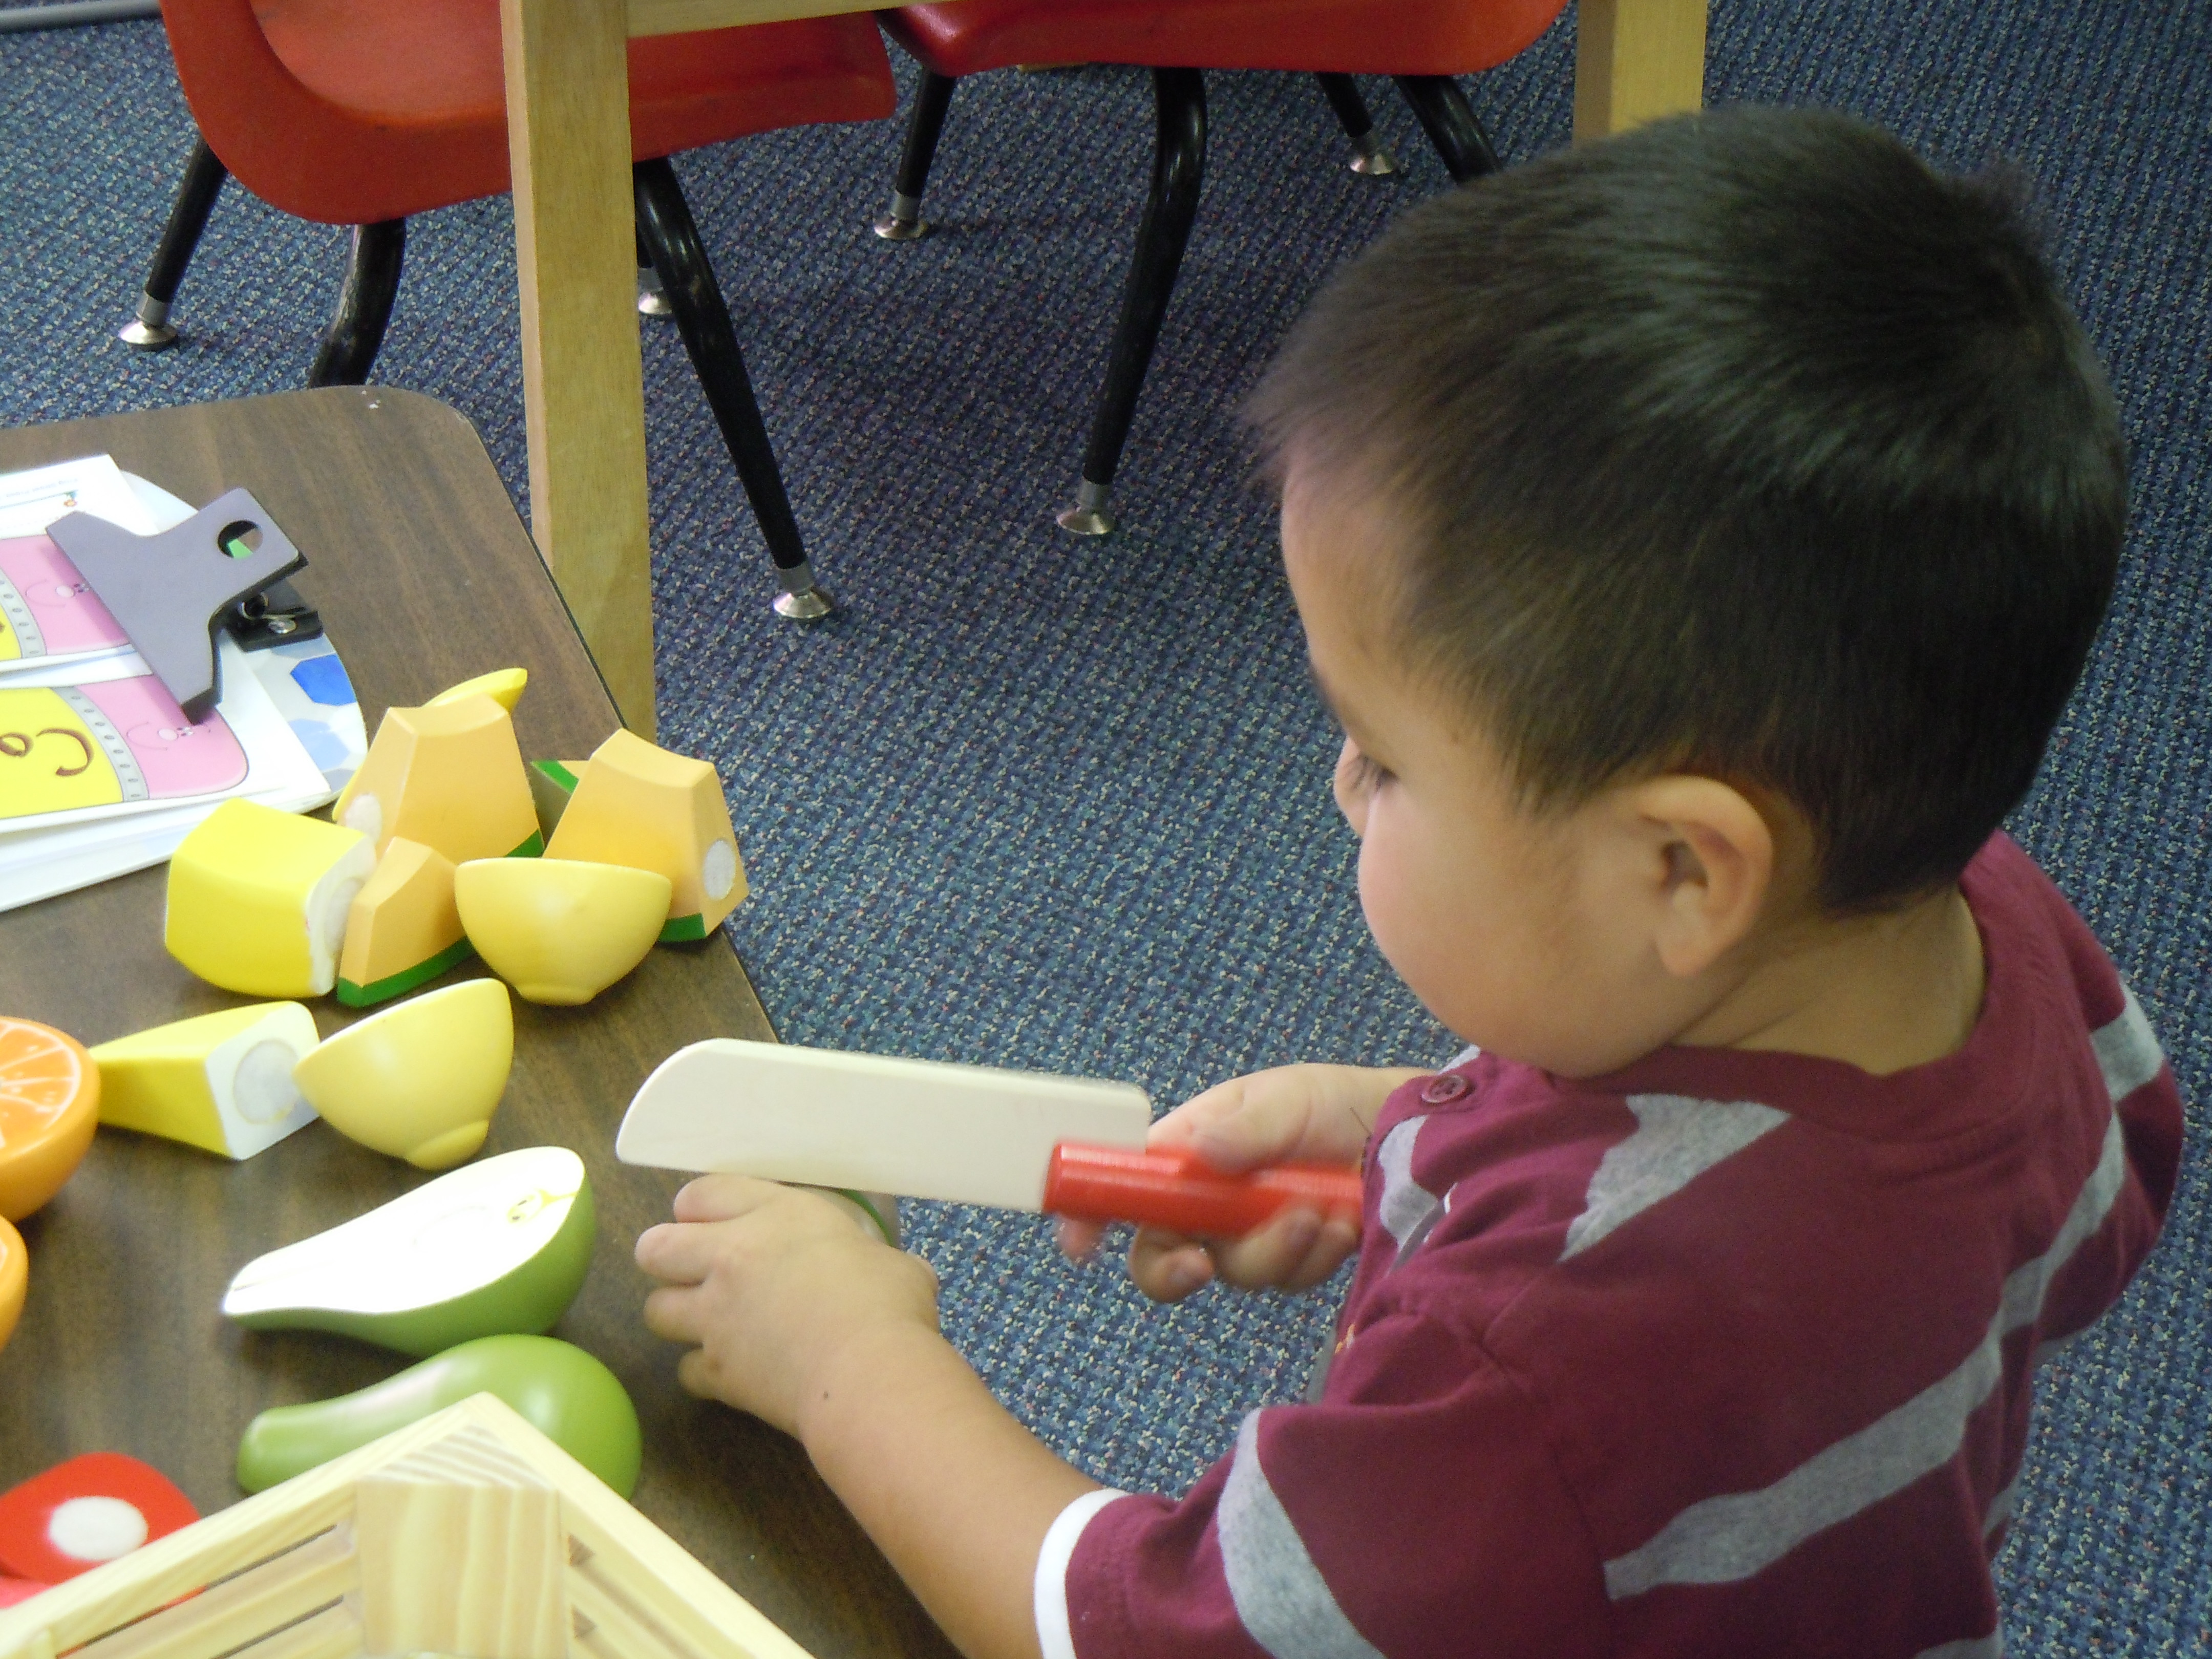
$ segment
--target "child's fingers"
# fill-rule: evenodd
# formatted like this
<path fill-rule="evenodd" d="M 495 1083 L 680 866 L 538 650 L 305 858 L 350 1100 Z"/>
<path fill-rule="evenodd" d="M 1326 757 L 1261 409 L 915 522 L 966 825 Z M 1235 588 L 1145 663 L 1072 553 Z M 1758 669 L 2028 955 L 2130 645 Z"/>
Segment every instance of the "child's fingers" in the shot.
<path fill-rule="evenodd" d="M 1359 1232 L 1358 1222 L 1340 1215 L 1331 1215 L 1322 1222 L 1304 1256 L 1279 1283 L 1284 1289 L 1297 1292 L 1309 1289 L 1329 1279 L 1358 1247 Z"/>
<path fill-rule="evenodd" d="M 702 1347 L 695 1347 L 679 1358 L 676 1374 L 679 1385 L 694 1396 L 708 1399 L 723 1398 L 723 1379 L 708 1352 Z"/>
<path fill-rule="evenodd" d="M 1217 1273 L 1224 1281 L 1242 1288 L 1253 1289 L 1285 1285 L 1307 1259 L 1322 1232 L 1323 1218 L 1313 1209 L 1296 1205 L 1279 1212 L 1261 1228 L 1240 1239 L 1217 1241 L 1211 1246 Z"/>
<path fill-rule="evenodd" d="M 648 1229 L 639 1237 L 633 1253 L 638 1266 L 650 1276 L 672 1286 L 697 1285 L 705 1279 L 720 1246 L 716 1230 L 698 1223 L 663 1223 Z"/>
<path fill-rule="evenodd" d="M 675 1196 L 673 1212 L 681 1222 L 711 1222 L 734 1219 L 775 1200 L 790 1189 L 775 1182 L 735 1175 L 708 1175 L 690 1181 Z"/>
<path fill-rule="evenodd" d="M 654 1334 L 673 1342 L 701 1343 L 702 1322 L 695 1288 L 665 1286 L 648 1294 L 642 1312 L 643 1324 Z"/>
<path fill-rule="evenodd" d="M 1203 1244 L 1163 1229 L 1139 1228 L 1132 1243 L 1129 1258 L 1129 1275 L 1142 1292 L 1158 1302 L 1176 1302 L 1200 1289 L 1214 1277 L 1214 1262 Z"/>
<path fill-rule="evenodd" d="M 1105 1224 L 1092 1221 L 1060 1218 L 1057 1228 L 1057 1243 L 1063 1255 L 1074 1261 L 1086 1261 L 1096 1252 L 1106 1230 Z"/>

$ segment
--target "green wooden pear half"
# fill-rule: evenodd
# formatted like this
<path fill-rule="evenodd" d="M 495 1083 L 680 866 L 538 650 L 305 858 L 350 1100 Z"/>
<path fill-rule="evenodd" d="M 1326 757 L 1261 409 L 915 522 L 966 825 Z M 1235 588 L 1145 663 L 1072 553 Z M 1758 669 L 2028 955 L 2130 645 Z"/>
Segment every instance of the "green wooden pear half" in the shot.
<path fill-rule="evenodd" d="M 538 1147 L 508 1152 L 458 1169 L 349 1222 L 259 1257 L 240 1270 L 222 1299 L 222 1312 L 250 1328 L 327 1329 L 411 1355 L 426 1356 L 487 1334 L 544 1333 L 555 1324 L 574 1297 L 587 1272 L 596 1237 L 595 1208 L 581 1159 L 565 1147 Z"/>
<path fill-rule="evenodd" d="M 597 1358 L 568 1343 L 541 1336 L 501 1335 L 478 1339 L 441 1352 L 367 1389 L 325 1401 L 270 1408 L 253 1419 L 240 1443 L 237 1467 L 238 1483 L 249 1492 L 260 1492 L 483 1391 L 499 1397 L 625 1498 L 635 1488 L 641 1457 L 641 1433 L 635 1407 L 617 1378 Z"/>

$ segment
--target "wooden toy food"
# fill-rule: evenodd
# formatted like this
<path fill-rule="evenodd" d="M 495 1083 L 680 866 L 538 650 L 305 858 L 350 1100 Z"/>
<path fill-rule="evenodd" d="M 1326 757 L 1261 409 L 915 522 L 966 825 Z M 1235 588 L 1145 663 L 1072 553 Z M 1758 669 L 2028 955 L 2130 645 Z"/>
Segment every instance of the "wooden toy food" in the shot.
<path fill-rule="evenodd" d="M 661 938 L 672 941 L 702 939 L 721 923 L 747 891 L 742 861 L 719 777 L 709 763 L 673 754 L 620 729 L 596 750 L 581 774 L 546 850 L 552 858 L 629 865 L 664 873 L 672 883 L 672 897 Z"/>
<path fill-rule="evenodd" d="M 630 971 L 652 949 L 667 915 L 671 884 L 664 874 L 619 865 L 543 858 L 532 860 L 483 860 L 461 865 L 456 873 L 456 898 L 463 924 L 480 956 L 528 1001 L 570 1006 L 584 1002 Z"/>
<path fill-rule="evenodd" d="M 478 979 L 422 994 L 356 1023 L 301 1057 L 290 1075 L 300 1091 L 333 1127 L 357 1142 L 425 1170 L 444 1170 L 465 1160 L 483 1144 L 513 1064 L 513 1011 L 506 987 L 495 980 Z"/>
<path fill-rule="evenodd" d="M 453 864 L 433 848 L 397 836 L 387 845 L 374 874 L 356 896 L 349 912 L 336 982 L 337 1000 L 349 1006 L 368 1006 L 401 995 L 438 976 L 472 954 L 453 899 Z"/>
<path fill-rule="evenodd" d="M 511 714 L 527 684 L 527 672 L 519 666 L 495 671 L 457 684 L 429 699 L 425 707 L 444 706 L 478 694 L 489 696 Z"/>
<path fill-rule="evenodd" d="M 539 1335 L 494 1335 L 460 1344 L 367 1389 L 328 1401 L 270 1408 L 252 1420 L 240 1443 L 237 1468 L 238 1483 L 249 1492 L 259 1492 L 483 1391 L 495 1395 L 624 1498 L 635 1486 L 641 1455 L 641 1430 L 634 1406 L 618 1380 L 595 1358 L 574 1346 Z"/>
<path fill-rule="evenodd" d="M 564 1147 L 538 1147 L 508 1152 L 451 1172 L 345 1224 L 259 1257 L 238 1271 L 222 1299 L 222 1312 L 250 1328 L 326 1329 L 419 1357 L 480 1337 L 497 1334 L 543 1334 L 557 1322 L 584 1282 L 596 1237 L 594 1206 L 581 1159 Z"/>
<path fill-rule="evenodd" d="M 45 1585 L 59 1583 L 193 1523 L 199 1513 L 185 1495 L 157 1470 L 134 1458 L 114 1453 L 89 1453 L 67 1460 L 0 1495 L 0 1571 Z"/>
<path fill-rule="evenodd" d="M 21 1236 L 6 1218 L 0 1217 L 0 1348 L 4 1348 L 19 1320 L 25 1302 L 27 1282 L 27 1255 Z"/>
<path fill-rule="evenodd" d="M 312 1014 L 296 1001 L 252 1005 L 171 1023 L 100 1045 L 88 1051 L 100 1074 L 100 1120 L 105 1125 L 160 1135 L 241 1161 L 263 1151 L 312 1121 L 316 1113 L 293 1081 L 295 1066 L 318 1046 L 318 1034 Z"/>
<path fill-rule="evenodd" d="M 325 994 L 335 986 L 340 947 L 351 902 L 374 870 L 376 853 L 368 838 L 355 830 L 240 799 L 226 801 L 186 836 L 170 860 L 164 944 L 178 962 L 210 983 L 247 995 L 282 999 Z"/>
<path fill-rule="evenodd" d="M 68 1179 L 82 1158 L 99 1121 L 100 1073 L 85 1049 L 69 1036 L 35 1022 L 0 1016 L 0 1219 L 20 1220 L 40 1208 Z"/>
<path fill-rule="evenodd" d="M 387 709 L 365 760 L 333 805 L 332 820 L 370 836 L 380 857 L 395 835 L 432 847 L 454 864 L 477 858 L 537 854 L 544 846 L 508 711 L 489 696 L 474 692 L 447 703 Z"/>

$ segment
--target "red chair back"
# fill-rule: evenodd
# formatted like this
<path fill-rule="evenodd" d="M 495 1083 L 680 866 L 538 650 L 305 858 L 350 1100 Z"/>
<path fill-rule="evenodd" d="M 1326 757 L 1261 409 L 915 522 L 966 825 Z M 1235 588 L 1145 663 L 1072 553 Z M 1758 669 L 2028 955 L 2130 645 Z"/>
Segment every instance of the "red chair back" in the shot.
<path fill-rule="evenodd" d="M 510 189 L 497 0 L 163 0 L 163 11 L 185 94 L 204 138 L 239 181 L 260 199 L 304 219 L 345 225 L 378 222 Z M 892 112 L 896 94 L 875 25 L 864 15 L 634 40 L 629 43 L 634 160 L 649 159 L 774 128 L 819 122 L 879 118 Z"/>

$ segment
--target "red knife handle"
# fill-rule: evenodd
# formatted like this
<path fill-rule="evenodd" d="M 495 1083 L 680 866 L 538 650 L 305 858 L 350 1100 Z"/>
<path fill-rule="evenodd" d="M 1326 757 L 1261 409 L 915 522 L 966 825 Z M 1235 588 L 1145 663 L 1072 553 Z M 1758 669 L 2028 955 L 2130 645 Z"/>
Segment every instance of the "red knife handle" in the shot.
<path fill-rule="evenodd" d="M 1043 1206 L 1045 1212 L 1079 1219 L 1134 1222 L 1200 1237 L 1239 1237 L 1256 1230 L 1283 1208 L 1294 1204 L 1358 1220 L 1363 1203 L 1363 1178 L 1357 1169 L 1332 1165 L 1282 1164 L 1236 1175 L 1218 1172 L 1189 1151 L 1139 1152 L 1064 1143 L 1054 1148 L 1048 1163 Z"/>

